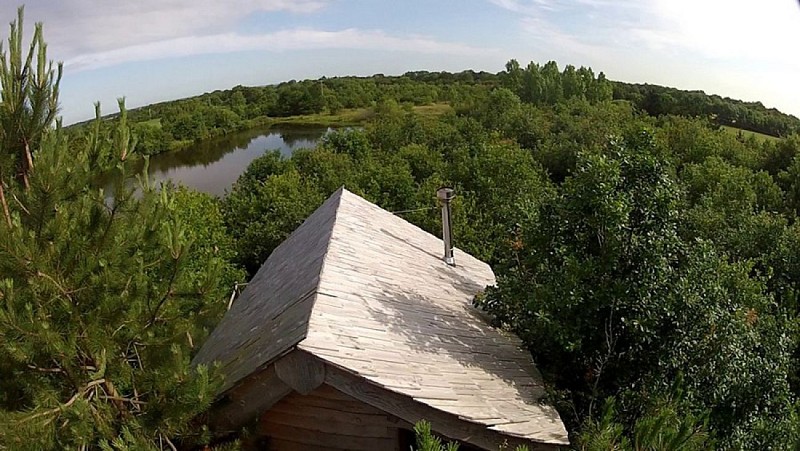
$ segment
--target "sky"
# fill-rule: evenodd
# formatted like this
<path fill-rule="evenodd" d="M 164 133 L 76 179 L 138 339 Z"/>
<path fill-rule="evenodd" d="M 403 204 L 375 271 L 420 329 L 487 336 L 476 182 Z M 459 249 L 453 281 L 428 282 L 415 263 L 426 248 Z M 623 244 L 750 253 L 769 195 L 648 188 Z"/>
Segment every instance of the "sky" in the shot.
<path fill-rule="evenodd" d="M 93 102 L 100 100 L 104 113 L 116 112 L 116 99 L 124 96 L 129 108 L 236 86 L 264 85 L 295 79 L 374 74 L 398 75 L 413 70 L 458 71 L 469 69 L 499 72 L 512 57 L 524 66 L 530 61 L 589 66 L 614 80 L 665 85 L 754 101 L 800 116 L 800 60 L 797 49 L 800 39 L 800 3 L 796 0 L 272 0 L 27 0 L 24 19 L 29 36 L 34 22 L 43 22 L 49 58 L 65 63 L 61 90 L 61 112 L 65 125 L 94 116 Z M 17 5 L 13 0 L 0 0 L 0 24 L 15 20 Z"/>

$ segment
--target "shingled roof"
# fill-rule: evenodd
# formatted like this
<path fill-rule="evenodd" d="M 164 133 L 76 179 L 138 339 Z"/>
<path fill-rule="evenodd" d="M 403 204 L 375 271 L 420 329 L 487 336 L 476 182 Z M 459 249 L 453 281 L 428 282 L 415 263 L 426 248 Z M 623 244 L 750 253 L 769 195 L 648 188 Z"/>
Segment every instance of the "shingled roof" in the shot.
<path fill-rule="evenodd" d="M 544 394 L 541 377 L 517 338 L 492 327 L 471 302 L 475 295 L 496 282 L 490 266 L 461 251 L 456 252 L 456 266 L 445 265 L 440 256 L 443 241 L 343 188 L 337 191 L 273 252 L 196 356 L 195 363 L 219 362 L 226 377 L 223 392 L 234 392 L 243 384 L 270 369 L 270 365 L 290 353 L 301 353 L 321 362 L 329 368 L 325 383 L 333 381 L 334 373 L 358 378 L 380 393 L 423 406 L 429 414 L 439 412 L 500 435 L 543 444 L 568 444 L 567 434 L 556 410 L 540 400 Z M 270 390 L 265 380 L 262 375 L 262 390 Z M 402 418 L 413 423 L 416 418 Z"/>

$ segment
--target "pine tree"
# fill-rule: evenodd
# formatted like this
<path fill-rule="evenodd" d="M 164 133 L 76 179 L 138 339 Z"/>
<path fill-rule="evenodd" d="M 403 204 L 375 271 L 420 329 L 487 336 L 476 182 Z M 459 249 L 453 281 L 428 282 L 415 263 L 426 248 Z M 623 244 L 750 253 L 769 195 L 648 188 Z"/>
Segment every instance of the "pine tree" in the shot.
<path fill-rule="evenodd" d="M 26 151 L 36 160 L 36 171 L 29 164 L 22 184 L 6 178 L 7 221 L 0 221 L 0 450 L 95 449 L 170 449 L 207 440 L 205 429 L 189 423 L 210 404 L 217 385 L 212 369 L 190 366 L 190 355 L 223 312 L 226 298 L 222 282 L 241 274 L 225 261 L 226 252 L 216 249 L 221 222 L 218 210 L 198 220 L 196 212 L 187 215 L 172 188 L 154 189 L 142 175 L 138 195 L 126 182 L 136 155 L 122 100 L 118 124 L 108 133 L 98 115 L 93 127 L 83 142 L 71 142 L 61 127 L 17 128 L 8 116 L 3 116 L 0 155 L 17 157 L 15 143 L 27 143 Z M 9 80 L 7 71 L 2 79 L 3 115 L 12 110 L 4 100 L 23 95 L 22 105 L 31 106 L 27 118 L 41 117 L 34 106 L 42 90 L 27 87 L 20 95 L 20 84 Z M 39 26 L 33 42 L 38 42 L 40 75 L 45 47 Z M 32 58 L 19 67 L 11 65 L 17 73 L 30 74 Z M 5 158 L 2 175 L 8 177 L 16 160 Z M 110 174 L 114 182 L 107 192 L 100 176 Z M 12 42 L 20 37 L 21 10 L 18 29 L 12 24 Z M 57 89 L 51 91 L 52 105 L 57 105 Z"/>
<path fill-rule="evenodd" d="M 0 84 L 2 91 L 0 106 L 0 201 L 7 224 L 10 220 L 4 185 L 9 186 L 9 178 L 12 174 L 27 187 L 30 173 L 33 169 L 33 149 L 37 148 L 42 136 L 52 125 L 58 110 L 58 98 L 59 86 L 62 74 L 62 64 L 58 63 L 57 68 L 53 69 L 53 62 L 47 60 L 47 47 L 43 37 L 43 28 L 41 23 L 36 23 L 34 33 L 27 53 L 22 52 L 24 7 L 19 7 L 18 12 L 18 19 L 10 24 L 10 32 L 7 52 L 0 43 Z"/>

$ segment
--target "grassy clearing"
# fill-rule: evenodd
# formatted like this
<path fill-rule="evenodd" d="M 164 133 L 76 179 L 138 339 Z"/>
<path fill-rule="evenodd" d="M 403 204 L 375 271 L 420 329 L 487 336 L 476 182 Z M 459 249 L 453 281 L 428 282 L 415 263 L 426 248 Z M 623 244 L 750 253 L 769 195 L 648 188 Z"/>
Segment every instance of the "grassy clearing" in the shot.
<path fill-rule="evenodd" d="M 752 135 L 756 139 L 762 141 L 776 141 L 780 140 L 780 138 L 773 136 L 760 133 L 723 125 L 720 127 L 727 132 L 734 135 L 738 135 L 739 132 L 741 132 L 745 139 L 749 139 Z"/>
<path fill-rule="evenodd" d="M 160 128 L 162 126 L 160 118 L 155 118 L 145 121 L 140 122 L 138 123 L 144 125 L 149 126 L 154 126 Z"/>
<path fill-rule="evenodd" d="M 333 114 L 327 112 L 305 115 L 300 115 L 284 117 L 264 117 L 253 119 L 244 128 L 253 128 L 271 125 L 298 125 L 339 127 L 360 125 L 374 116 L 373 108 L 354 108 L 352 109 L 343 109 Z M 453 110 L 449 103 L 436 103 L 429 105 L 415 106 L 411 109 L 417 114 L 426 118 L 434 118 Z M 160 117 L 140 122 L 139 124 L 160 127 L 162 126 Z"/>
<path fill-rule="evenodd" d="M 343 109 L 334 114 L 328 113 L 322 113 L 284 117 L 269 118 L 268 123 L 275 125 L 282 125 L 286 124 L 297 125 L 342 126 L 351 126 L 361 124 L 374 116 L 374 112 L 372 108 L 357 108 L 353 109 Z M 452 107 L 447 103 L 437 103 L 429 105 L 415 106 L 411 109 L 415 113 L 426 118 L 438 117 L 448 112 L 452 111 Z"/>
<path fill-rule="evenodd" d="M 413 109 L 414 112 L 424 117 L 435 117 L 440 116 L 449 112 L 454 111 L 451 105 L 447 103 L 435 103 L 430 105 L 414 106 Z"/>
<path fill-rule="evenodd" d="M 291 124 L 292 125 L 308 125 L 331 126 L 344 126 L 357 125 L 363 122 L 373 115 L 371 109 L 365 108 L 357 109 L 344 109 L 334 114 L 328 113 L 321 113 L 283 117 L 269 118 L 269 123 L 275 125 Z"/>

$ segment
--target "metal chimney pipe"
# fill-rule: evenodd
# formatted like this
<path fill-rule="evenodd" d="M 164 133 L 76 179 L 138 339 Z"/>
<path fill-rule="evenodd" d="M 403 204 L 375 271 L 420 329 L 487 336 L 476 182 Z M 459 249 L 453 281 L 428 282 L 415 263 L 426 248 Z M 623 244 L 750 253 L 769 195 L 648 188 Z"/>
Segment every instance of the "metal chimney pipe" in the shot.
<path fill-rule="evenodd" d="M 443 259 L 448 265 L 455 266 L 455 262 L 453 254 L 452 232 L 451 213 L 451 200 L 455 197 L 454 190 L 448 187 L 443 187 L 437 190 L 437 197 L 442 207 L 442 219 L 444 250 L 444 255 Z"/>

